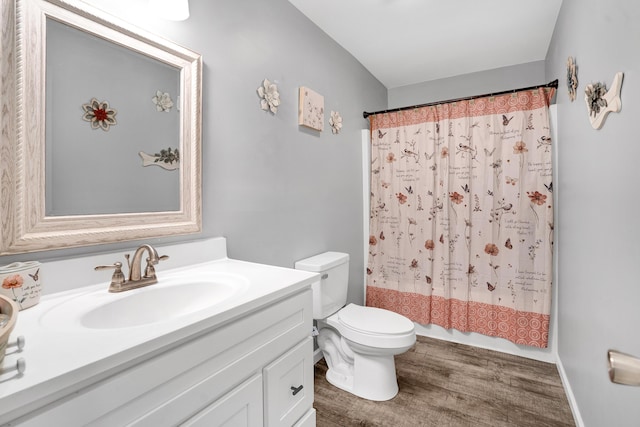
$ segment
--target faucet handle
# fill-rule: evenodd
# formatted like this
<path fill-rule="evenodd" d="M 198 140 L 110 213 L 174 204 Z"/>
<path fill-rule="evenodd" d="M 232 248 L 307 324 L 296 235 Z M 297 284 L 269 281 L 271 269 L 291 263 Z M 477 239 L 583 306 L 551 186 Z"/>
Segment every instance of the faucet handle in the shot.
<path fill-rule="evenodd" d="M 146 260 L 147 262 L 145 270 L 144 277 L 149 278 L 155 278 L 156 276 L 154 265 L 161 261 L 168 259 L 170 257 L 167 255 L 162 255 L 157 258 L 155 262 L 150 258 L 148 257 Z"/>
<path fill-rule="evenodd" d="M 109 290 L 111 292 L 116 292 L 120 290 L 121 286 L 125 284 L 126 279 L 122 271 L 122 262 L 116 262 L 112 265 L 107 265 L 95 266 L 94 270 L 114 269 Z"/>

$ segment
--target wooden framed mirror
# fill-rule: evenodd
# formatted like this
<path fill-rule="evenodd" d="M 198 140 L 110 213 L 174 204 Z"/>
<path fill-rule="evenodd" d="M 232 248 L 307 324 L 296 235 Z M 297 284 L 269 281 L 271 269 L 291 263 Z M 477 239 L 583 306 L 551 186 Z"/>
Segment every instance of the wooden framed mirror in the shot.
<path fill-rule="evenodd" d="M 2 4 L 1 64 L 2 70 L 0 124 L 1 128 L 0 153 L 0 255 L 91 245 L 199 232 L 201 228 L 201 95 L 202 59 L 200 55 L 124 22 L 80 1 L 72 0 L 0 0 Z"/>

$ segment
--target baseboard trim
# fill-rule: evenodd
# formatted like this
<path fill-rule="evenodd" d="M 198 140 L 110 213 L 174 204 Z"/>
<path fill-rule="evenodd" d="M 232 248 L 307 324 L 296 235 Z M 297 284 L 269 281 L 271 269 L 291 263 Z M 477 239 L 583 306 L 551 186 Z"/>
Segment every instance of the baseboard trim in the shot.
<path fill-rule="evenodd" d="M 322 352 L 319 348 L 315 349 L 313 356 L 314 364 L 314 365 L 323 358 L 323 356 Z"/>
<path fill-rule="evenodd" d="M 558 370 L 564 390 L 566 395 L 577 427 L 584 427 L 585 425 L 583 421 L 574 395 L 563 365 L 559 355 L 556 358 L 556 366 Z"/>
<path fill-rule="evenodd" d="M 556 352 L 551 348 L 542 349 L 515 344 L 505 339 L 496 337 L 492 337 L 472 332 L 465 333 L 452 329 L 446 329 L 437 325 L 422 325 L 415 322 L 415 327 L 416 335 L 458 343 L 471 346 L 513 355 L 549 363 L 555 363 L 557 358 Z"/>

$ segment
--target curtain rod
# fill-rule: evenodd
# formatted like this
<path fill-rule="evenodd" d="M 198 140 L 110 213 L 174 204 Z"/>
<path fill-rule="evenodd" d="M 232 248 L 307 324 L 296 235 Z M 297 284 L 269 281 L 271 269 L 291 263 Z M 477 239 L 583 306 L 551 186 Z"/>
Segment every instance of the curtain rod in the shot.
<path fill-rule="evenodd" d="M 426 107 L 449 103 L 458 102 L 480 98 L 485 97 L 495 96 L 518 92 L 520 91 L 533 90 L 543 87 L 552 87 L 557 89 L 558 85 L 558 79 L 546 84 L 533 86 L 525 88 L 508 90 L 494 93 L 479 95 L 447 100 L 428 103 L 385 110 L 374 112 L 363 112 L 363 116 L 365 119 L 372 115 L 406 110 L 416 108 Z"/>

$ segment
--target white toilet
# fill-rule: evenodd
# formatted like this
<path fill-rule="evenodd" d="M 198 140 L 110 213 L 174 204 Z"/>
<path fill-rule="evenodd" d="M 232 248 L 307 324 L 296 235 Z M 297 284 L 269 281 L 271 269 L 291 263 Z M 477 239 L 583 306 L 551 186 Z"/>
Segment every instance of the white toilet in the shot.
<path fill-rule="evenodd" d="M 403 353 L 412 347 L 416 340 L 414 323 L 404 316 L 387 310 L 350 304 L 345 306 L 347 297 L 349 264 L 349 254 L 335 252 L 326 252 L 294 263 L 296 269 L 320 273 L 321 279 L 313 284 L 313 316 L 317 321 L 319 332 L 317 341 L 328 367 L 326 378 L 333 385 L 368 400 L 382 401 L 391 399 L 399 392 L 395 368 L 394 355 Z"/>

